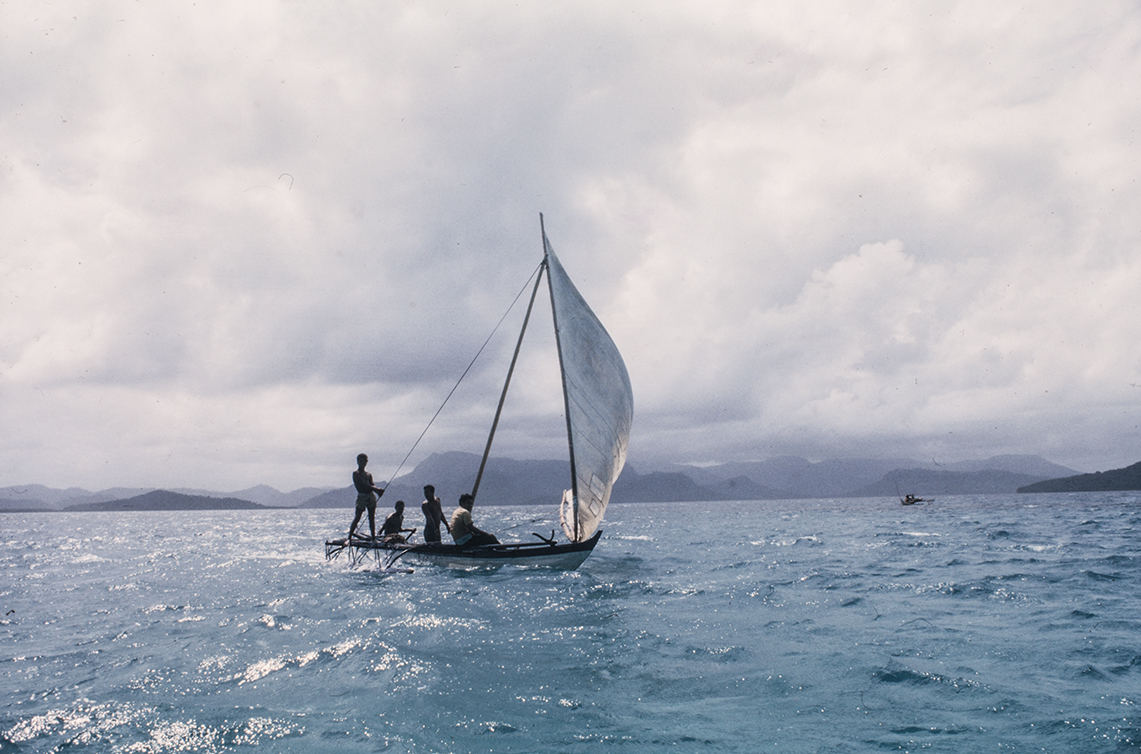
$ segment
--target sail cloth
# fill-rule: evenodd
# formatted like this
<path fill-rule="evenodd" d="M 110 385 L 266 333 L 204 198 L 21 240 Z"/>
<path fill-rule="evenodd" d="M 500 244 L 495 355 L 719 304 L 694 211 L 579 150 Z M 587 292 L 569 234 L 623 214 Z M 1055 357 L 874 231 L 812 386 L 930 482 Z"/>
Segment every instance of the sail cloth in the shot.
<path fill-rule="evenodd" d="M 565 399 L 572 472 L 572 489 L 565 492 L 560 510 L 561 527 L 571 541 L 580 542 L 590 538 L 598 528 L 610 498 L 611 490 L 625 463 L 633 415 L 633 401 L 631 384 L 623 359 L 610 336 L 568 277 L 544 232 L 543 236 Z"/>

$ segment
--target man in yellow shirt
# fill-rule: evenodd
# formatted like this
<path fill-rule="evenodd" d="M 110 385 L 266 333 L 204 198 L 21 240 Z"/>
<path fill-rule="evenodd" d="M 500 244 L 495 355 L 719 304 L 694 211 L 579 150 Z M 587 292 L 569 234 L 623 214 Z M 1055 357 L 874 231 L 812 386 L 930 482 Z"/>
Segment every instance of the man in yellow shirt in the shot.
<path fill-rule="evenodd" d="M 459 505 L 451 516 L 450 532 L 456 545 L 463 547 L 472 547 L 491 544 L 499 544 L 499 540 L 494 535 L 483 531 L 474 526 L 471 512 L 474 505 L 474 498 L 469 494 L 465 493 L 459 497 Z"/>

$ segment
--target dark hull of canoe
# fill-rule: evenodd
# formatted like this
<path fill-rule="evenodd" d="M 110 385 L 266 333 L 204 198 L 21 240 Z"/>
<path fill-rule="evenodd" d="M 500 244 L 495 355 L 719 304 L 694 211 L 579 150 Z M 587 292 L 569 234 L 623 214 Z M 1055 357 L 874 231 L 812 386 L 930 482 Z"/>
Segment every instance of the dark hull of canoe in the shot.
<path fill-rule="evenodd" d="M 354 562 L 373 553 L 391 563 L 397 559 L 454 568 L 492 568 L 508 565 L 549 568 L 563 570 L 574 570 L 590 555 L 601 536 L 601 530 L 585 542 L 548 544 L 543 542 L 488 545 L 464 549 L 452 544 L 392 544 L 355 539 L 350 544 L 343 540 L 326 541 L 326 558 L 332 558 L 347 548 Z"/>

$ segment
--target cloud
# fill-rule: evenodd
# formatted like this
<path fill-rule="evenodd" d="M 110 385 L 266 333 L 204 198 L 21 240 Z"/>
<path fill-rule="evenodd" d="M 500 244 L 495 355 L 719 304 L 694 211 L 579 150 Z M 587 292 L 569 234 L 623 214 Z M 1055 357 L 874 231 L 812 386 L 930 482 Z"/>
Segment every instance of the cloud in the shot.
<path fill-rule="evenodd" d="M 1085 469 L 1134 462 L 1138 365 L 1129 336 L 1136 320 L 1139 97 L 1141 15 L 1131 4 L 1051 2 L 1032 12 L 961 5 L 737 2 L 516 7 L 498 3 L 299 6 L 266 1 L 150 6 L 127 3 L 5 7 L 0 54 L 0 245 L 0 417 L 18 429 L 0 444 L 0 479 L 49 482 L 61 452 L 77 464 L 67 484 L 280 485 L 340 483 L 345 459 L 366 448 L 378 467 L 402 457 L 539 261 L 538 211 L 565 265 L 625 353 L 636 389 L 634 462 L 762 457 L 776 453 L 977 456 L 993 452 L 1038 452 Z M 557 457 L 561 440 L 557 378 L 543 358 L 551 338 L 540 320 L 511 400 L 516 420 L 500 451 Z M 519 315 L 516 309 L 425 442 L 434 449 L 480 449 Z"/>

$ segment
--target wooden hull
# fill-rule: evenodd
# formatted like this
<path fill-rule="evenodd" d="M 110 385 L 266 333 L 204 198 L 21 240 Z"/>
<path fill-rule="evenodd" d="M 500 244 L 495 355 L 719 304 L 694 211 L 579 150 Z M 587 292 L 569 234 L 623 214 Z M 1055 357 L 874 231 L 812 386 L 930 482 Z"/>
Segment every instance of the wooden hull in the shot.
<path fill-rule="evenodd" d="M 578 543 L 513 543 L 464 548 L 451 544 L 390 544 L 368 540 L 355 539 L 350 543 L 343 539 L 326 541 L 326 559 L 333 559 L 347 549 L 354 564 L 371 556 L 391 564 L 397 559 L 452 568 L 496 568 L 506 565 L 548 568 L 562 570 L 574 570 L 590 555 L 601 536 L 601 530 L 588 540 Z"/>

